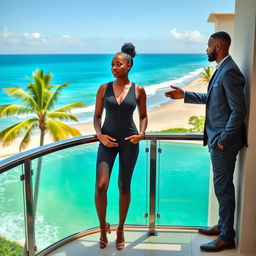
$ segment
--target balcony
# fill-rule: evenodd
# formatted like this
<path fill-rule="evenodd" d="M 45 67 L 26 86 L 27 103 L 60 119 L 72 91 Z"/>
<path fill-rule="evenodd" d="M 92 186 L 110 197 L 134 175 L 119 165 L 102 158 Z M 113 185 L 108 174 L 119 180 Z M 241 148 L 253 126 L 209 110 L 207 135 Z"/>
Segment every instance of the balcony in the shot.
<path fill-rule="evenodd" d="M 207 149 L 201 146 L 202 134 L 147 134 L 144 141 L 140 145 L 140 152 L 132 183 L 132 200 L 126 223 L 125 233 L 126 243 L 125 249 L 120 252 L 115 249 L 115 232 L 118 214 L 117 165 L 113 170 L 108 195 L 107 219 L 111 224 L 112 232 L 109 238 L 109 246 L 102 250 L 98 247 L 99 228 L 94 203 L 95 166 L 97 147 L 97 139 L 93 136 L 86 136 L 67 140 L 51 144 L 22 153 L 4 160 L 0 162 L 0 181 L 2 190 L 0 196 L 5 208 L 0 211 L 2 220 L 6 225 L 1 234 L 18 241 L 25 246 L 25 255 L 70 255 L 74 256 L 85 255 L 158 255 L 207 255 L 199 251 L 199 245 L 213 239 L 197 234 L 197 227 L 208 225 L 210 161 Z M 229 251 L 215 254 L 220 256 L 229 255 L 236 255 L 236 250 Z M 40 166 L 40 178 L 36 173 Z"/>

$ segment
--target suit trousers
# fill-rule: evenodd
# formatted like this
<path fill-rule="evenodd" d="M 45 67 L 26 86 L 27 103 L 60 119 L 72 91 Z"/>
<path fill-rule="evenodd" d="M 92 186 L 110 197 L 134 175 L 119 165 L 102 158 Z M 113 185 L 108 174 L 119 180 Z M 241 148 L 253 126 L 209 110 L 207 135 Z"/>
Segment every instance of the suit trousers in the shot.
<path fill-rule="evenodd" d="M 218 200 L 219 206 L 219 220 L 217 224 L 221 231 L 220 236 L 223 240 L 228 241 L 233 241 L 235 237 L 234 223 L 235 201 L 235 190 L 233 182 L 233 177 L 236 159 L 239 150 L 230 150 L 230 149 L 222 151 L 216 148 L 210 148 L 209 150 L 210 152 L 213 170 L 213 174 L 214 188 L 216 196 Z"/>

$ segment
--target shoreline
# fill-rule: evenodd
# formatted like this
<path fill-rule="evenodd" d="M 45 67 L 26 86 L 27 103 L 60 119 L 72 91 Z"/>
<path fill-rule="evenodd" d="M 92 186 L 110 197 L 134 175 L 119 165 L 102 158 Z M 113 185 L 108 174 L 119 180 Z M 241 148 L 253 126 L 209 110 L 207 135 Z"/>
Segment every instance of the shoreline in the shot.
<path fill-rule="evenodd" d="M 146 132 L 155 131 L 159 131 L 172 128 L 192 128 L 188 123 L 189 118 L 194 115 L 199 116 L 205 115 L 205 106 L 201 104 L 184 104 L 184 100 L 176 100 L 166 104 L 157 108 L 148 111 L 148 126 Z M 11 144 L 11 145 L 4 147 L 0 144 L 0 161 L 6 158 L 19 153 L 19 145 L 22 139 L 18 139 Z M 207 84 L 202 83 L 202 81 L 197 77 L 182 87 L 183 90 L 197 92 L 207 92 Z M 84 123 L 73 125 L 83 135 L 95 134 L 94 128 L 92 122 L 88 123 Z M 39 136 L 33 136 L 29 145 L 25 150 L 25 151 L 39 146 Z M 134 114 L 134 119 L 137 129 L 139 126 L 138 114 L 136 111 Z M 52 143 L 53 141 L 50 136 L 46 133 L 45 140 L 45 144 Z M 164 92 L 169 90 L 168 88 L 164 89 L 159 89 Z"/>

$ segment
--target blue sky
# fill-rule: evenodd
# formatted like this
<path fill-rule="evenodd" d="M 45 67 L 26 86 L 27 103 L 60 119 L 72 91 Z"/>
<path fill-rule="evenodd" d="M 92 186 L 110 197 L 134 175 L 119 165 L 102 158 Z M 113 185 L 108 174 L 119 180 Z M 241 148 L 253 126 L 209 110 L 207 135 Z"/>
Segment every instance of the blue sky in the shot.
<path fill-rule="evenodd" d="M 201 53 L 205 51 L 206 46 L 209 35 L 214 32 L 214 24 L 206 22 L 211 12 L 234 12 L 235 6 L 235 0 L 134 0 L 127 1 L 108 0 L 47 0 L 41 1 L 33 0 L 1 0 L 0 5 L 0 53 L 112 53 L 117 51 L 124 42 L 133 42 L 140 53 Z"/>

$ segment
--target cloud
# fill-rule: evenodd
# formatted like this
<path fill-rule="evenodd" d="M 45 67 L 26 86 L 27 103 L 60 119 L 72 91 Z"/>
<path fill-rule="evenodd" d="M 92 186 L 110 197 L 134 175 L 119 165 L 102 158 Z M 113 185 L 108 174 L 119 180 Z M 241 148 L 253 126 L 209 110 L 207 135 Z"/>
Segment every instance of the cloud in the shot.
<path fill-rule="evenodd" d="M 40 39 L 41 35 L 42 34 L 35 32 L 37 33 L 32 33 L 31 36 L 33 38 Z"/>
<path fill-rule="evenodd" d="M 182 33 L 181 32 L 177 32 L 176 28 L 174 28 L 170 30 L 170 34 L 176 39 L 182 41 L 184 41 L 196 43 L 204 43 L 206 41 L 206 37 L 200 33 L 200 32 L 196 30 L 190 31 L 186 31 Z"/>
<path fill-rule="evenodd" d="M 30 39 L 28 40 L 34 39 L 38 39 L 43 41 L 43 39 L 40 33 L 36 32 L 31 34 L 28 33 L 24 33 L 23 36 L 25 39 Z"/>
<path fill-rule="evenodd" d="M 25 51 L 37 52 L 46 51 L 52 52 L 53 51 L 60 51 L 63 49 L 67 50 L 85 47 L 87 46 L 87 41 L 91 39 L 78 36 L 66 34 L 54 35 L 46 35 L 37 31 L 30 33 L 26 32 L 20 33 L 16 33 L 6 28 L 0 30 L 0 52 L 4 52 L 4 53 L 17 51 L 18 52 L 22 52 L 21 48 Z"/>
<path fill-rule="evenodd" d="M 41 44 L 46 42 L 48 41 L 44 38 L 42 36 L 40 33 L 36 32 L 29 34 L 31 33 L 15 33 L 11 31 L 6 28 L 5 28 L 1 31 L 0 32 L 0 43 L 3 44 L 7 44 L 11 45 L 12 44 L 16 45 L 18 44 L 22 45 Z"/>
<path fill-rule="evenodd" d="M 71 37 L 71 36 L 66 34 L 62 35 L 62 37 L 66 39 L 72 38 Z"/>
<path fill-rule="evenodd" d="M 0 34 L 0 41 L 2 41 L 8 43 L 15 44 L 20 42 L 19 36 L 16 36 L 18 35 L 10 31 L 6 28 L 4 28 L 2 32 Z"/>

